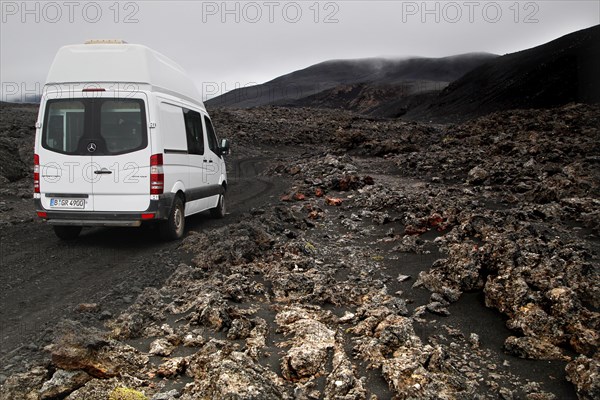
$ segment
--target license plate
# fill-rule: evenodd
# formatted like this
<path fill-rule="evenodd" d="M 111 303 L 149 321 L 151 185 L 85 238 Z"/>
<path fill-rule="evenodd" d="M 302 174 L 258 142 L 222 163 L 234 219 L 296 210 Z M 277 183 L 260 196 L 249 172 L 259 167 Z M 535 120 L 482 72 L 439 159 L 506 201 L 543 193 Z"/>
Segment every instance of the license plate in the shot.
<path fill-rule="evenodd" d="M 50 198 L 50 207 L 55 208 L 81 209 L 85 208 L 85 199 L 78 199 L 58 198 Z"/>

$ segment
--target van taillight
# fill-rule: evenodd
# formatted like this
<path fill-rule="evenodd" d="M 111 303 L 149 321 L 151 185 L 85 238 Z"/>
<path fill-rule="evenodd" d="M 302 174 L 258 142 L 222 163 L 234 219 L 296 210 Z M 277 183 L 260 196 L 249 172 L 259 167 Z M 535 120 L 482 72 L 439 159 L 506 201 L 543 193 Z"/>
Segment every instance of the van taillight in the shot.
<path fill-rule="evenodd" d="M 39 179 L 40 167 L 39 155 L 35 154 L 34 155 L 34 174 L 33 172 L 34 178 L 34 193 L 40 193 L 40 183 Z"/>
<path fill-rule="evenodd" d="M 153 154 L 150 159 L 150 195 L 158 195 L 163 193 L 164 189 L 164 182 L 163 159 L 163 154 Z"/>

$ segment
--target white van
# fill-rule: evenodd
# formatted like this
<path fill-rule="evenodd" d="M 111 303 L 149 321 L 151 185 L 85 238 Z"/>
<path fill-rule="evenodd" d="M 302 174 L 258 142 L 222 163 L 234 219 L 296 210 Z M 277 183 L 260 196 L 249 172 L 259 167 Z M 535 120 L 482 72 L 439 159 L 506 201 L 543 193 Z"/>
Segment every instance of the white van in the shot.
<path fill-rule="evenodd" d="M 184 233 L 184 217 L 208 210 L 216 217 L 224 217 L 227 180 L 224 157 L 229 151 L 228 140 L 218 142 L 212 123 L 194 83 L 178 65 L 159 53 L 144 46 L 117 41 L 89 41 L 85 44 L 65 46 L 59 50 L 50 69 L 41 100 L 36 129 L 34 164 L 34 198 L 37 215 L 52 225 L 59 239 L 77 238 L 83 226 L 139 226 L 146 221 L 157 221 L 161 235 L 166 239 L 179 239 Z"/>

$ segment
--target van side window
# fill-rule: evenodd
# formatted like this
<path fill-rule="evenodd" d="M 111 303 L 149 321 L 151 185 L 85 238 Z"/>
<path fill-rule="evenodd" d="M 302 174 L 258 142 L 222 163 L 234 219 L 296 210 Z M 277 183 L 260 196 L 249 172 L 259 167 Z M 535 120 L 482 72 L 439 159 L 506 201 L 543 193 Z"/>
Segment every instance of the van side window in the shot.
<path fill-rule="evenodd" d="M 184 108 L 183 110 L 185 122 L 186 132 L 188 147 L 188 153 L 193 154 L 204 155 L 204 143 L 202 123 L 201 116 L 197 111 L 189 110 Z"/>
<path fill-rule="evenodd" d="M 218 144 L 214 129 L 210 120 L 207 116 L 204 116 L 204 120 L 206 125 L 207 133 L 208 145 L 210 150 L 216 153 L 218 148 Z"/>

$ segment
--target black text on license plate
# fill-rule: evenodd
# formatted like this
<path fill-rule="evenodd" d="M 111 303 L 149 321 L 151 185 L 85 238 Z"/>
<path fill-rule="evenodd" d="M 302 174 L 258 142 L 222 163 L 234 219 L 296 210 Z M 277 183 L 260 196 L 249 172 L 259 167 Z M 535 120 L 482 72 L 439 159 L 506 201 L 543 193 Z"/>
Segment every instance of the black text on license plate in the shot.
<path fill-rule="evenodd" d="M 82 209 L 85 208 L 85 199 L 77 199 L 57 198 L 50 198 L 50 207 Z"/>

